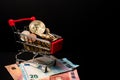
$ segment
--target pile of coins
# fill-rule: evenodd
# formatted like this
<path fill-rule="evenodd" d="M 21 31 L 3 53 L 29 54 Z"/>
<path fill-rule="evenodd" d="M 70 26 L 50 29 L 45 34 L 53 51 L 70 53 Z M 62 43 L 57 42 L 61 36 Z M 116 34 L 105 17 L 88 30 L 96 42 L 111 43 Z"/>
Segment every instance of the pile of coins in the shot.
<path fill-rule="evenodd" d="M 20 38 L 22 41 L 31 42 L 35 42 L 37 37 L 35 34 L 28 32 L 30 31 L 24 30 L 23 33 L 22 31 L 20 36 L 22 37 Z"/>
<path fill-rule="evenodd" d="M 51 34 L 49 28 L 46 28 L 44 23 L 42 21 L 38 20 L 35 20 L 31 22 L 29 26 L 30 31 L 35 34 L 41 37 L 42 38 L 49 40 L 54 41 L 57 39 L 54 35 Z M 45 32 L 46 32 L 46 33 L 45 34 Z"/>
<path fill-rule="evenodd" d="M 42 21 L 38 20 L 36 20 L 32 21 L 29 25 L 29 29 L 30 31 L 25 30 L 22 32 L 21 33 L 21 40 L 24 41 L 31 42 L 35 42 L 37 37 L 36 35 L 37 35 L 42 38 L 52 41 L 58 40 L 57 39 L 57 37 L 56 37 L 50 33 L 50 32 L 49 28 L 46 28 L 44 23 Z M 30 34 L 30 32 L 31 32 L 31 33 Z M 46 32 L 46 33 L 45 34 L 45 32 Z"/>
<path fill-rule="evenodd" d="M 56 35 L 51 34 L 49 28 L 46 28 L 44 23 L 42 21 L 38 20 L 35 20 L 33 21 L 29 24 L 29 29 L 25 30 L 20 33 L 20 39 L 26 43 L 27 44 L 23 44 L 25 49 L 29 51 L 42 52 L 50 52 L 51 43 L 49 42 L 57 40 L 59 38 L 55 36 Z M 40 38 L 43 40 L 38 39 Z"/>

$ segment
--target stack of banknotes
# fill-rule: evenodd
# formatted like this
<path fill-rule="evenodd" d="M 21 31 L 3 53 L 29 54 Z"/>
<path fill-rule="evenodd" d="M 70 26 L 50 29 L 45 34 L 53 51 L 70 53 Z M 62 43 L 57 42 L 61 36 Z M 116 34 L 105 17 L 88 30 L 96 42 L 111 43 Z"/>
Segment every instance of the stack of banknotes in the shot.
<path fill-rule="evenodd" d="M 47 72 L 43 72 L 40 68 L 43 68 L 39 66 L 41 65 L 40 64 L 34 63 L 33 64 L 33 60 L 31 60 L 21 63 L 18 65 L 14 64 L 5 66 L 9 73 L 10 73 L 14 80 L 80 80 L 79 76 L 77 72 L 77 69 L 76 68 L 80 66 L 75 64 L 74 64 L 69 60 L 66 58 L 58 59 L 53 56 L 51 57 L 54 57 L 56 60 L 56 64 L 57 65 L 53 66 L 47 68 Z M 43 58 L 37 58 L 35 59 L 39 59 L 39 61 L 43 63 L 44 59 L 43 61 Z"/>

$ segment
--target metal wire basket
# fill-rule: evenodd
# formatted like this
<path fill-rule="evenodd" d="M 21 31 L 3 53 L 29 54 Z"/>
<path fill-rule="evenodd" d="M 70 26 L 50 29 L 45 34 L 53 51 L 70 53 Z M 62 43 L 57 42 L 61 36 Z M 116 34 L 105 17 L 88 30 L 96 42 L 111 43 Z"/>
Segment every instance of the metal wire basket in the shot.
<path fill-rule="evenodd" d="M 11 19 L 8 20 L 9 25 L 12 29 L 14 33 L 15 39 L 15 41 L 23 46 L 22 49 L 18 49 L 19 51 L 17 55 L 16 56 L 16 62 L 24 61 L 26 61 L 22 59 L 18 59 L 18 55 L 20 55 L 25 52 L 33 53 L 34 54 L 33 59 L 38 55 L 48 55 L 53 54 L 62 49 L 63 38 L 60 36 L 52 33 L 52 35 L 53 35 L 58 38 L 56 39 L 58 40 L 52 41 L 50 41 L 42 38 L 38 36 L 37 36 L 35 41 L 34 42 L 24 41 L 23 41 L 19 38 L 22 36 L 29 38 L 31 38 L 31 36 L 20 33 L 25 30 L 29 31 L 28 25 L 27 27 L 25 24 L 24 28 L 18 28 L 18 26 L 16 26 L 17 21 L 18 22 L 29 21 L 33 21 L 37 19 L 33 16 L 33 17 L 28 18 L 24 18 L 15 20 Z"/>

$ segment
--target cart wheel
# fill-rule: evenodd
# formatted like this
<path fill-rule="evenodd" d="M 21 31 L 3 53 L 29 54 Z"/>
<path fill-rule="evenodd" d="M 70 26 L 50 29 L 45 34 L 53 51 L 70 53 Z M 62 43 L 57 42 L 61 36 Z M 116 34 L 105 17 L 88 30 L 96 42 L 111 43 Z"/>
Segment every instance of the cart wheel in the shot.
<path fill-rule="evenodd" d="M 48 72 L 48 67 L 46 65 L 44 73 Z"/>
<path fill-rule="evenodd" d="M 45 73 L 48 72 L 48 68 L 47 65 L 42 65 L 38 67 L 41 71 Z"/>
<path fill-rule="evenodd" d="M 56 60 L 54 60 L 53 66 L 56 66 Z"/>
<path fill-rule="evenodd" d="M 42 67 L 41 69 L 44 73 L 48 72 L 48 67 L 46 66 Z"/>

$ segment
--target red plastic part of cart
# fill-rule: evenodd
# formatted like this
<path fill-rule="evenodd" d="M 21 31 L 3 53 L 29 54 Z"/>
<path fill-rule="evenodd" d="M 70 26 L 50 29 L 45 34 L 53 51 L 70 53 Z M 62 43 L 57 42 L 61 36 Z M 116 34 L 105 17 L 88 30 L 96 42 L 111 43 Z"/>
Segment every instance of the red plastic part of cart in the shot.
<path fill-rule="evenodd" d="M 11 27 L 14 27 L 16 22 L 27 21 L 28 20 L 32 21 L 36 19 L 33 15 L 31 18 L 24 18 L 16 20 L 10 19 L 9 18 L 8 22 Z"/>

